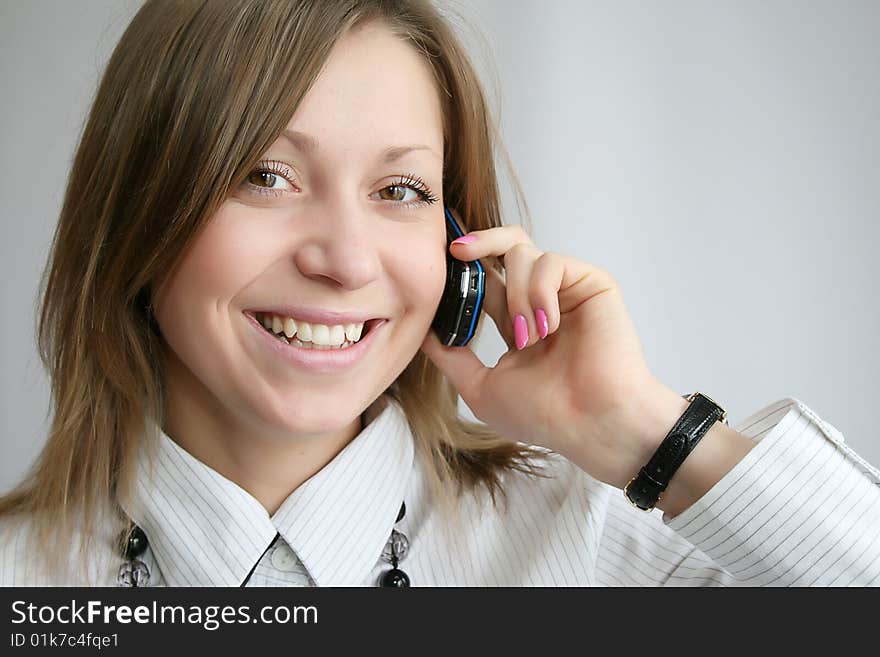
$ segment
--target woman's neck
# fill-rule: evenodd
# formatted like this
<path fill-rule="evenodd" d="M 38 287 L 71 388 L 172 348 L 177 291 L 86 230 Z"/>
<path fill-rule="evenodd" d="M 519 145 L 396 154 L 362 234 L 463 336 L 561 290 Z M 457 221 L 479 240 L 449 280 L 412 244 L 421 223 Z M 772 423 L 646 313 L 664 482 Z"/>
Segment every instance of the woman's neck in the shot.
<path fill-rule="evenodd" d="M 330 434 L 292 437 L 275 433 L 265 427 L 243 423 L 239 418 L 232 418 L 213 395 L 184 367 L 170 363 L 166 373 L 167 405 L 163 430 L 176 443 L 197 459 L 236 484 L 258 500 L 271 516 L 290 494 L 330 462 L 364 429 L 364 413 L 341 429 Z"/>

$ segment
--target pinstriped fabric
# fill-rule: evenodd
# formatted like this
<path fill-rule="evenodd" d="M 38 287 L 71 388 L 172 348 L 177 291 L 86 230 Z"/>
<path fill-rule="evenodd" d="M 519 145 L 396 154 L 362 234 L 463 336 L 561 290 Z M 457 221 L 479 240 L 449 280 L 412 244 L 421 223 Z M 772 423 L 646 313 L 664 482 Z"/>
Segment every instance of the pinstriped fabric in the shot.
<path fill-rule="evenodd" d="M 503 480 L 510 504 L 497 510 L 485 494 L 471 494 L 462 499 L 460 521 L 447 527 L 428 497 L 423 473 L 402 408 L 383 396 L 368 411 L 364 430 L 332 461 L 291 495 L 271 518 L 249 494 L 185 452 L 165 435 L 154 470 L 138 466 L 139 506 L 130 511 L 148 534 L 150 547 L 144 557 L 152 571 L 151 585 L 314 586 L 373 586 L 390 566 L 379 558 L 393 525 L 409 537 L 410 551 L 401 564 L 415 586 L 735 586 L 880 585 L 880 473 L 845 444 L 842 434 L 796 398 L 779 399 L 733 427 L 757 443 L 748 455 L 690 508 L 671 520 L 658 510 L 646 513 L 632 507 L 619 490 L 597 481 L 560 456 L 551 453 L 547 479 L 532 479 L 521 473 L 506 473 Z M 26 574 L 27 555 L 19 534 L 6 532 L 0 545 L 0 580 L 5 584 L 51 584 L 38 574 Z M 93 570 L 106 573 L 101 583 L 114 586 L 117 563 L 108 552 L 97 555 Z M 408 513 L 399 524 L 394 524 L 400 504 L 405 499 Z"/>

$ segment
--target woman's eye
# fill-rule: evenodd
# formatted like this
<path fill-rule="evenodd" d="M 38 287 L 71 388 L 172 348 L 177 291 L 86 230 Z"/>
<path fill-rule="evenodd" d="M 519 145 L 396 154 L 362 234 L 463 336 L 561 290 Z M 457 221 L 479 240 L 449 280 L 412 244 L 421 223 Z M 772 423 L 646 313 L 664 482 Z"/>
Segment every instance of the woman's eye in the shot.
<path fill-rule="evenodd" d="M 404 185 L 394 184 L 385 187 L 377 192 L 384 200 L 396 201 L 408 205 L 412 205 L 416 200 L 421 198 L 420 194 L 414 188 Z"/>
<path fill-rule="evenodd" d="M 249 189 L 259 194 L 274 196 L 279 196 L 283 194 L 287 191 L 284 187 L 285 184 L 292 188 L 292 183 L 283 174 L 273 171 L 261 169 L 255 169 L 246 176 L 245 182 Z"/>
<path fill-rule="evenodd" d="M 387 196 L 383 194 L 383 200 L 389 196 L 394 205 L 404 208 L 411 208 L 430 205 L 439 200 L 432 192 L 422 179 L 413 174 L 409 174 L 401 177 L 391 185 L 384 187 L 377 193 L 390 192 Z M 413 192 L 408 201 L 406 192 Z"/>

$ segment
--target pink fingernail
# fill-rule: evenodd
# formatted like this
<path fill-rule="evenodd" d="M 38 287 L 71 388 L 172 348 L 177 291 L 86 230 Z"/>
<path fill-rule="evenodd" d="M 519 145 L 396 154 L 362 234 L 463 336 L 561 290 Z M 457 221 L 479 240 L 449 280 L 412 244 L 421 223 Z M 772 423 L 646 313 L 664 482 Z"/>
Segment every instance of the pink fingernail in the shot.
<path fill-rule="evenodd" d="M 523 315 L 519 314 L 515 316 L 514 325 L 514 333 L 517 349 L 519 350 L 523 349 L 529 338 L 527 323 Z"/>
<path fill-rule="evenodd" d="M 450 243 L 453 244 L 468 244 L 473 242 L 477 239 L 475 235 L 469 234 L 456 239 Z"/>
<path fill-rule="evenodd" d="M 539 334 L 542 339 L 546 338 L 549 331 L 548 322 L 546 314 L 543 309 L 537 309 L 535 313 Z"/>

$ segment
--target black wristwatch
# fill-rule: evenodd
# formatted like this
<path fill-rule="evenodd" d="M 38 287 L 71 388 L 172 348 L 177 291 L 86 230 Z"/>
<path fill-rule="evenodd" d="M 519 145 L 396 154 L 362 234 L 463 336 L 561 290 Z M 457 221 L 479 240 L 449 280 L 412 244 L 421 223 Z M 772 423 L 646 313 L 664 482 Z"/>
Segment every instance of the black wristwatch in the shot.
<path fill-rule="evenodd" d="M 629 482 L 624 489 L 624 494 L 634 506 L 645 511 L 653 510 L 672 477 L 688 455 L 717 420 L 727 424 L 726 411 L 709 397 L 699 392 L 682 396 L 691 403 L 672 428 L 649 461 Z"/>

